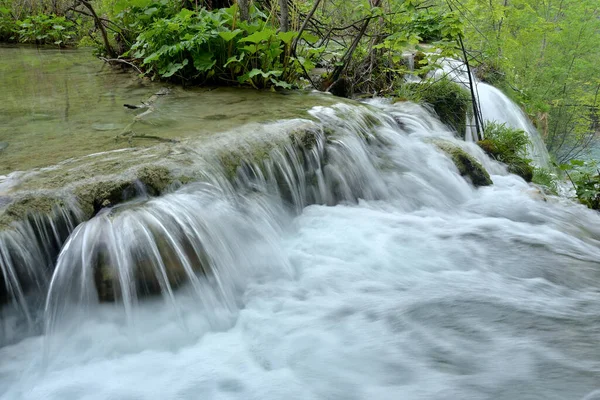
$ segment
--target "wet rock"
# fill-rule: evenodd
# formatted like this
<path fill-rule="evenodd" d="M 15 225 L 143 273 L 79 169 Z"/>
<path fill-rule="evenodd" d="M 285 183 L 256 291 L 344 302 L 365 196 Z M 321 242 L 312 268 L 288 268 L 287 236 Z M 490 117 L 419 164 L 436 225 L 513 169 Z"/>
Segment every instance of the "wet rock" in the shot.
<path fill-rule="evenodd" d="M 103 208 L 114 206 L 132 199 L 146 193 L 155 196 L 164 193 L 167 189 L 175 180 L 172 174 L 166 167 L 160 166 L 146 166 L 139 169 L 135 174 L 136 178 L 127 180 L 116 177 L 114 180 L 108 179 L 85 184 L 78 186 L 75 190 L 75 194 L 82 209 L 86 215 L 90 218 L 97 214 Z M 137 183 L 138 181 L 142 183 L 141 188 Z"/>
<path fill-rule="evenodd" d="M 132 271 L 133 287 L 137 296 L 143 297 L 167 294 L 169 290 L 174 290 L 190 280 L 191 274 L 210 274 L 209 262 L 203 251 L 201 244 L 187 237 L 183 229 L 171 231 L 167 234 L 151 228 L 151 242 L 139 242 L 137 248 L 131 248 L 127 249 L 131 256 L 128 260 L 130 264 L 126 266 Z M 113 263 L 108 255 L 108 252 L 100 250 L 97 255 L 94 271 L 94 281 L 97 291 L 98 297 L 101 302 L 114 302 L 123 298 L 121 283 L 117 268 L 124 268 Z"/>
<path fill-rule="evenodd" d="M 146 166 L 137 171 L 137 177 L 153 195 L 158 195 L 164 193 L 173 182 L 174 178 L 172 174 L 168 168 L 161 166 Z"/>
<path fill-rule="evenodd" d="M 29 215 L 50 215 L 58 207 L 64 207 L 65 203 L 62 199 L 43 195 L 27 195 L 20 198 L 12 199 L 3 210 L 0 210 L 0 231 L 9 228 L 13 223 L 26 220 Z"/>
<path fill-rule="evenodd" d="M 128 200 L 134 197 L 139 193 L 133 181 L 118 180 L 114 181 L 109 180 L 85 184 L 75 189 L 75 194 L 82 210 L 89 219 L 97 214 L 101 209 L 115 205 Z"/>
<path fill-rule="evenodd" d="M 431 142 L 441 150 L 448 155 L 456 166 L 460 174 L 471 181 L 474 186 L 489 186 L 493 183 L 488 173 L 482 165 L 472 156 L 457 145 L 449 141 L 441 140 L 435 140 Z"/>

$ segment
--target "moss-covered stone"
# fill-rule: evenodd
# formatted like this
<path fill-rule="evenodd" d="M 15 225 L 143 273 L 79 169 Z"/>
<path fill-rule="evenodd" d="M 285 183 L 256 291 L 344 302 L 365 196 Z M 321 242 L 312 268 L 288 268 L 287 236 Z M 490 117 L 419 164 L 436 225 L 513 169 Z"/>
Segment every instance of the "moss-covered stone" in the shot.
<path fill-rule="evenodd" d="M 91 218 L 103 208 L 112 206 L 132 198 L 136 192 L 134 182 L 123 180 L 106 180 L 86 184 L 79 186 L 75 189 L 75 194 L 82 210 L 87 218 Z"/>
<path fill-rule="evenodd" d="M 151 195 L 157 196 L 165 192 L 175 179 L 171 173 L 166 167 L 160 166 L 144 166 L 135 172 L 135 178 L 129 179 L 124 179 L 117 177 L 83 184 L 76 187 L 74 191 L 81 209 L 88 218 L 90 218 L 99 212 L 102 208 L 113 206 L 131 199 L 139 194 L 139 190 L 136 186 L 136 179 L 142 183 Z"/>
<path fill-rule="evenodd" d="M 137 171 L 137 177 L 153 195 L 158 195 L 165 192 L 174 180 L 173 176 L 168 168 L 161 166 L 146 166 Z"/>
<path fill-rule="evenodd" d="M 27 196 L 13 200 L 0 214 L 0 230 L 8 228 L 15 222 L 24 221 L 30 214 L 51 214 L 55 208 L 64 206 L 64 201 L 59 198 L 51 197 L 44 195 L 27 195 Z"/>
<path fill-rule="evenodd" d="M 201 246 L 195 247 L 183 231 L 170 231 L 169 235 L 177 241 L 180 250 L 175 249 L 171 241 L 163 233 L 152 231 L 153 242 L 160 257 L 160 262 L 156 261 L 154 250 L 147 248 L 142 248 L 134 250 L 130 259 L 136 292 L 140 296 L 152 296 L 164 294 L 164 285 L 163 276 L 167 281 L 172 290 L 177 288 L 189 280 L 189 272 L 185 267 L 191 268 L 192 272 L 207 275 L 212 273 L 207 256 L 200 250 Z M 114 265 L 110 263 L 110 258 L 100 252 L 94 270 L 94 279 L 99 299 L 103 302 L 113 302 L 122 298 L 121 284 Z M 164 267 L 164 275 L 159 269 Z"/>
<path fill-rule="evenodd" d="M 402 93 L 401 100 L 407 99 L 417 102 L 431 105 L 441 121 L 455 131 L 460 138 L 464 137 L 466 129 L 467 115 L 471 110 L 472 106 L 470 94 L 464 87 L 446 79 L 442 79 L 435 82 L 413 83 L 404 84 L 400 92 Z"/>
<path fill-rule="evenodd" d="M 520 158 L 521 159 L 516 159 L 511 162 L 508 166 L 508 171 L 521 177 L 527 182 L 531 182 L 533 178 L 534 172 L 534 168 L 529 164 L 528 160 Z"/>
<path fill-rule="evenodd" d="M 460 175 L 468 179 L 475 186 L 488 186 L 493 184 L 493 183 L 488 173 L 482 165 L 472 156 L 465 151 L 460 147 L 448 141 L 442 140 L 436 140 L 431 142 L 449 156 L 459 171 Z"/>

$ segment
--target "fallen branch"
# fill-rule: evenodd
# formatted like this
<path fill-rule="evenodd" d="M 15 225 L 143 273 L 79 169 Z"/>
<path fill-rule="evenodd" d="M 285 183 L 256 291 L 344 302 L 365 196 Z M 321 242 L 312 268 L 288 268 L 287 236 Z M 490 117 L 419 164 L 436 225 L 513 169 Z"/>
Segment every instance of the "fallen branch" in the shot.
<path fill-rule="evenodd" d="M 142 72 L 136 65 L 129 61 L 123 59 L 117 58 L 111 58 L 99 57 L 101 60 L 110 64 L 115 62 L 125 64 L 135 69 L 138 73 L 143 74 L 143 70 Z"/>

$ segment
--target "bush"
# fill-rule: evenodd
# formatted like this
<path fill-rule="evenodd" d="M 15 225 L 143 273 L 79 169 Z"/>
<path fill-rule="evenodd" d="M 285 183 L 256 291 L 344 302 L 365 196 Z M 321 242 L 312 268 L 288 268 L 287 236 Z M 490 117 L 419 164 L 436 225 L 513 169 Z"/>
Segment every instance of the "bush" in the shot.
<path fill-rule="evenodd" d="M 598 162 L 594 161 L 570 160 L 569 164 L 563 164 L 558 167 L 565 172 L 575 188 L 577 198 L 581 203 L 594 210 L 600 210 L 600 172 Z"/>
<path fill-rule="evenodd" d="M 0 41 L 13 41 L 15 38 L 15 32 L 17 28 L 16 22 L 13 17 L 9 8 L 0 7 Z"/>
<path fill-rule="evenodd" d="M 484 131 L 484 139 L 478 142 L 478 145 L 489 155 L 501 162 L 507 164 L 509 172 L 519 175 L 528 182 L 532 181 L 534 174 L 534 170 L 530 163 L 532 161 L 527 158 L 527 147 L 530 143 L 528 136 L 524 131 L 507 127 L 505 124 L 492 123 L 486 123 Z"/>
<path fill-rule="evenodd" d="M 534 171 L 532 181 L 534 183 L 542 186 L 546 188 L 549 193 L 553 194 L 557 194 L 558 192 L 557 178 L 555 174 L 551 171 L 547 169 L 543 168 L 534 168 Z"/>
<path fill-rule="evenodd" d="M 74 40 L 76 33 L 74 26 L 75 24 L 62 16 L 57 16 L 53 14 L 38 14 L 29 17 L 22 21 L 17 22 L 18 27 L 17 32 L 19 36 L 19 41 L 24 43 L 47 44 L 54 44 L 59 46 L 63 46 Z"/>
<path fill-rule="evenodd" d="M 195 11 L 184 9 L 172 17 L 156 19 L 150 23 L 146 29 L 139 34 L 129 54 L 139 60 L 148 73 L 161 78 L 176 79 L 184 83 L 204 83 L 229 84 L 233 83 L 247 84 L 257 88 L 273 87 L 277 86 L 287 88 L 299 77 L 303 67 L 309 69 L 313 66 L 309 61 L 301 57 L 296 58 L 289 55 L 289 47 L 297 32 L 277 32 L 276 28 L 269 24 L 266 16 L 255 9 L 249 22 L 236 21 L 237 6 L 226 9 L 210 11 L 202 9 Z"/>
<path fill-rule="evenodd" d="M 445 78 L 437 81 L 418 83 L 411 83 L 403 85 L 397 93 L 398 97 L 420 103 L 425 103 L 431 105 L 441 121 L 457 132 L 460 137 L 464 137 L 467 119 L 467 114 L 471 112 L 472 108 L 470 93 L 463 87 Z"/>
<path fill-rule="evenodd" d="M 431 42 L 443 40 L 449 40 L 453 41 L 456 37 L 457 29 L 461 30 L 462 25 L 457 14 L 450 12 L 439 12 L 428 10 L 418 13 L 403 29 L 417 35 L 422 42 Z"/>

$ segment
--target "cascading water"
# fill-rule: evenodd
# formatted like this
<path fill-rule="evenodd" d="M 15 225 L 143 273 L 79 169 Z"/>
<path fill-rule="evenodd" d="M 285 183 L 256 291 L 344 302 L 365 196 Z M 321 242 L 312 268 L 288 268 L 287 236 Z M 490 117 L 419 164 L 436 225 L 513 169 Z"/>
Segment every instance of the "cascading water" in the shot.
<path fill-rule="evenodd" d="M 60 252 L 47 296 L 44 333 L 0 349 L 0 395 L 2 399 L 317 399 L 429 399 L 433 398 L 496 399 L 534 398 L 545 399 L 593 399 L 600 386 L 600 216 L 584 207 L 556 198 L 546 198 L 483 153 L 475 144 L 459 141 L 434 118 L 416 105 L 375 103 L 369 107 L 350 105 L 312 108 L 311 135 L 303 142 L 291 139 L 261 160 L 248 159 L 232 178 L 216 168 L 207 182 L 186 185 L 160 198 L 141 197 L 105 210 L 73 230 Z M 476 188 L 463 178 L 449 157 L 435 145 L 441 141 L 459 147 L 481 162 L 491 174 L 495 185 Z"/>
<path fill-rule="evenodd" d="M 474 85 L 474 89 L 484 122 L 495 122 L 500 123 L 512 128 L 522 130 L 527 133 L 531 143 L 528 147 L 529 156 L 536 165 L 546 168 L 550 165 L 549 155 L 543 140 L 540 134 L 522 110 L 500 90 L 493 86 L 480 81 L 472 74 L 471 79 Z M 434 77 L 439 77 L 446 76 L 450 79 L 468 88 L 470 87 L 469 75 L 466 66 L 462 61 L 447 59 L 441 63 L 441 68 L 433 73 Z M 473 128 L 474 122 L 467 127 L 465 138 L 467 140 L 474 140 L 476 133 Z"/>
<path fill-rule="evenodd" d="M 81 214 L 75 206 L 69 205 L 64 207 L 54 207 L 50 215 L 29 214 L 27 219 L 16 224 L 12 230 L 0 232 L 0 304 L 10 299 L 11 307 L 0 308 L 0 345 L 16 340 L 23 329 L 17 327 L 24 323 L 28 330 L 33 330 L 38 323 L 36 312 L 40 307 L 40 298 L 36 296 L 28 296 L 27 291 L 42 292 L 47 290 L 55 261 L 62 246 L 69 235 L 82 218 Z"/>

